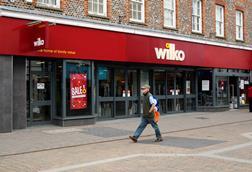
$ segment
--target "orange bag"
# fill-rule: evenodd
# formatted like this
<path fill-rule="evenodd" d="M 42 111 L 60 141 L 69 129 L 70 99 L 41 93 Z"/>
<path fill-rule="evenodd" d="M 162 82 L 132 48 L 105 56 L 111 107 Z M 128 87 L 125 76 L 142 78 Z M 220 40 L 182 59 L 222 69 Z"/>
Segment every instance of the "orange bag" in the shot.
<path fill-rule="evenodd" d="M 160 117 L 160 113 L 157 111 L 155 111 L 154 114 L 154 121 L 157 123 L 158 122 Z"/>

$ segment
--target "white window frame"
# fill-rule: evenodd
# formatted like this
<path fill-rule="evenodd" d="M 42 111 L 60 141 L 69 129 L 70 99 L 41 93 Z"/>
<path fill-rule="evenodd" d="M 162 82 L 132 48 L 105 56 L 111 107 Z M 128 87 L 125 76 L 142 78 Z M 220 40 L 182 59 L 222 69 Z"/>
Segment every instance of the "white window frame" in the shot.
<path fill-rule="evenodd" d="M 167 27 L 172 28 L 176 28 L 176 0 L 164 0 L 164 26 Z"/>
<path fill-rule="evenodd" d="M 238 10 L 236 10 L 236 40 L 241 40 L 242 42 L 244 38 L 243 31 L 244 26 L 243 25 L 243 12 Z"/>
<path fill-rule="evenodd" d="M 56 0 L 56 4 L 52 4 L 52 2 L 51 4 L 52 0 L 37 0 L 37 4 L 40 6 L 51 8 L 56 8 L 60 9 L 60 6 L 61 0 Z"/>
<path fill-rule="evenodd" d="M 130 21 L 144 23 L 145 21 L 145 0 L 131 0 L 131 4 L 130 2 L 131 8 L 131 16 Z M 137 10 L 133 10 L 135 5 L 136 9 L 138 9 L 140 4 L 141 8 L 141 11 Z M 135 11 L 136 15 L 137 18 L 133 18 L 134 16 L 133 12 L 134 13 Z M 141 19 L 138 19 L 139 13 L 141 14 Z"/>
<path fill-rule="evenodd" d="M 224 24 L 224 7 L 220 5 L 216 5 L 216 36 L 220 37 L 224 37 L 224 32 L 225 31 Z"/>
<path fill-rule="evenodd" d="M 88 14 L 94 15 L 105 16 L 106 18 L 107 14 L 107 0 L 102 0 L 102 4 L 100 1 L 100 0 L 88 0 Z M 102 12 L 100 12 L 99 7 L 100 5 L 104 6 L 102 8 Z M 95 7 L 97 10 L 96 12 L 94 9 Z M 96 1 L 96 5 L 95 3 Z"/>
<path fill-rule="evenodd" d="M 202 33 L 202 0 L 193 0 L 192 3 L 192 32 L 201 33 Z"/>

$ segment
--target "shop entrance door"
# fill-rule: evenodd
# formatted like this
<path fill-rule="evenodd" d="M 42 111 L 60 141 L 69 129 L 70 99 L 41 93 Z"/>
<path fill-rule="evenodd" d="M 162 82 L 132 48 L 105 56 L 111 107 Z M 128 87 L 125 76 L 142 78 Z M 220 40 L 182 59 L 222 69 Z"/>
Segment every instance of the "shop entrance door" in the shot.
<path fill-rule="evenodd" d="M 182 112 L 184 111 L 184 82 L 183 73 L 181 72 L 174 73 L 168 72 L 167 75 L 167 107 L 166 111 L 167 113 Z"/>
<path fill-rule="evenodd" d="M 52 83 L 51 79 L 52 79 L 51 75 L 52 63 L 47 61 L 37 61 L 33 60 L 35 61 L 29 61 L 29 87 L 27 87 L 29 92 L 29 110 L 28 123 L 31 125 L 38 123 L 40 124 L 42 123 L 46 123 L 51 122 L 52 118 L 52 87 L 51 83 Z"/>

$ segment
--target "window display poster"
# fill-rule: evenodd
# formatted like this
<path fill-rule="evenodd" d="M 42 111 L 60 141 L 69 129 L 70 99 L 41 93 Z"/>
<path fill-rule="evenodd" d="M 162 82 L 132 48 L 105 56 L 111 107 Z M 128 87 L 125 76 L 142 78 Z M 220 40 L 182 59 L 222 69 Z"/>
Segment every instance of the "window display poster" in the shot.
<path fill-rule="evenodd" d="M 37 83 L 37 88 L 38 90 L 42 90 L 45 89 L 45 83 Z"/>
<path fill-rule="evenodd" d="M 209 91 L 209 82 L 210 84 L 209 80 L 202 80 L 202 91 Z"/>
<path fill-rule="evenodd" d="M 70 74 L 70 109 L 73 110 L 79 109 L 83 109 L 87 108 L 87 74 L 85 73 L 83 74 Z"/>
<path fill-rule="evenodd" d="M 186 83 L 186 94 L 191 94 L 190 91 L 191 90 L 190 85 L 190 81 L 187 80 Z"/>
<path fill-rule="evenodd" d="M 245 83 L 244 80 L 240 80 L 240 89 L 242 89 L 243 91 Z"/>

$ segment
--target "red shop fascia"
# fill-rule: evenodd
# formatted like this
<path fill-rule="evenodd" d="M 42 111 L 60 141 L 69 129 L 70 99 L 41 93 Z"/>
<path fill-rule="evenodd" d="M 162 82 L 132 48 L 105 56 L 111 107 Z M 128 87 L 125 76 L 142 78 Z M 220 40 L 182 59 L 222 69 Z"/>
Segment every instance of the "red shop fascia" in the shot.
<path fill-rule="evenodd" d="M 127 62 L 145 64 L 157 64 L 183 66 L 207 67 L 214 68 L 227 68 L 252 70 L 252 51 L 248 49 L 243 49 L 226 47 L 194 42 L 171 39 L 120 32 L 89 28 L 58 24 L 52 25 L 47 22 L 32 22 L 28 20 L 4 17 L 0 17 L 0 55 L 9 55 L 31 57 L 53 58 L 87 60 L 95 60 L 119 62 Z"/>

